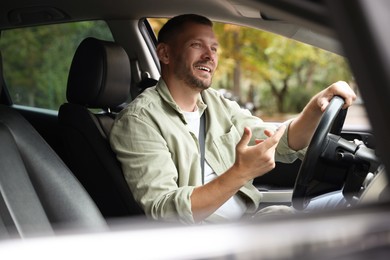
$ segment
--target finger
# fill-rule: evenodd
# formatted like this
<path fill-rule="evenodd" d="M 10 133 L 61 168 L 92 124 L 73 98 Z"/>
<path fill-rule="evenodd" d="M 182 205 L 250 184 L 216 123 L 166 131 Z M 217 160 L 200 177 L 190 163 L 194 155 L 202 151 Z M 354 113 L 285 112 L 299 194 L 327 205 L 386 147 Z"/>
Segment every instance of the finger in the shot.
<path fill-rule="evenodd" d="M 245 127 L 244 130 L 244 132 L 240 140 L 237 145 L 237 148 L 241 148 L 248 145 L 252 135 L 251 129 L 247 127 Z"/>
<path fill-rule="evenodd" d="M 266 129 L 265 128 L 264 133 L 267 137 L 270 137 L 274 135 L 274 131 Z M 263 142 L 265 139 L 255 139 L 255 144 L 259 144 Z"/>
<path fill-rule="evenodd" d="M 265 141 L 263 140 L 265 139 L 255 139 L 255 144 L 259 144 Z"/>
<path fill-rule="evenodd" d="M 353 93 L 350 93 L 350 95 L 348 97 L 344 98 L 345 104 L 343 105 L 343 109 L 345 109 L 352 105 L 354 101 L 355 101 L 357 97 L 354 92 L 350 91 Z"/>
<path fill-rule="evenodd" d="M 329 104 L 329 102 L 323 102 L 320 108 L 322 112 L 324 112 Z"/>
<path fill-rule="evenodd" d="M 265 131 L 264 129 L 264 134 L 269 137 L 271 137 L 274 133 L 275 132 L 267 129 Z"/>
<path fill-rule="evenodd" d="M 283 125 L 279 127 L 273 135 L 262 142 L 265 146 L 267 150 L 268 149 L 278 144 L 279 141 L 283 135 L 286 129 L 286 125 Z"/>
<path fill-rule="evenodd" d="M 342 108 L 342 109 L 346 109 L 352 105 L 352 101 L 349 99 L 345 99 L 344 98 L 345 102 Z"/>
<path fill-rule="evenodd" d="M 330 99 L 328 100 L 327 98 L 320 98 L 319 101 L 320 110 L 323 112 L 324 112 L 326 108 L 329 104 L 329 101 L 333 96 L 328 98 Z"/>
<path fill-rule="evenodd" d="M 345 109 L 352 105 L 352 104 L 355 100 L 357 97 L 355 93 L 352 89 L 347 82 L 343 81 L 338 81 L 330 86 L 331 91 L 333 91 L 334 92 L 331 98 L 335 95 L 337 95 L 341 96 L 344 100 L 345 104 L 343 105 L 343 109 Z"/>

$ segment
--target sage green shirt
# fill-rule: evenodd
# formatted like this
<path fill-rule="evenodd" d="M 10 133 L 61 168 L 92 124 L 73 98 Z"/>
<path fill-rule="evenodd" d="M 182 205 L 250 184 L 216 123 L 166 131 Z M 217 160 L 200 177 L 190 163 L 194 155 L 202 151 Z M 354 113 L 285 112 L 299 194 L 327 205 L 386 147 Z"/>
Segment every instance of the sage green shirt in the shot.
<path fill-rule="evenodd" d="M 195 187 L 202 185 L 199 144 L 198 139 L 189 129 L 183 113 L 173 99 L 164 81 L 160 79 L 159 83 L 155 86 L 147 89 L 124 109 L 118 116 L 110 134 L 110 141 L 113 149 L 122 165 L 125 178 L 136 200 L 150 218 L 169 221 L 180 221 L 184 223 L 195 223 L 192 215 L 190 197 Z M 197 105 L 201 113 L 206 112 L 205 159 L 217 175 L 221 175 L 232 166 L 235 160 L 235 147 L 241 138 L 245 126 L 251 127 L 253 135 L 252 144 L 255 138 L 264 138 L 264 129 L 276 129 L 275 125 L 265 123 L 257 117 L 251 115 L 248 111 L 241 108 L 238 104 L 223 97 L 220 93 L 213 89 L 207 89 L 202 92 Z M 255 212 L 261 200 L 261 195 L 251 182 L 241 188 L 238 194 L 246 200 L 248 208 L 247 213 Z M 303 151 L 295 152 L 288 147 L 286 131 L 277 148 L 276 160 L 284 162 L 291 162 L 299 157 L 303 157 Z M 219 216 L 211 215 L 205 222 L 223 221 Z"/>

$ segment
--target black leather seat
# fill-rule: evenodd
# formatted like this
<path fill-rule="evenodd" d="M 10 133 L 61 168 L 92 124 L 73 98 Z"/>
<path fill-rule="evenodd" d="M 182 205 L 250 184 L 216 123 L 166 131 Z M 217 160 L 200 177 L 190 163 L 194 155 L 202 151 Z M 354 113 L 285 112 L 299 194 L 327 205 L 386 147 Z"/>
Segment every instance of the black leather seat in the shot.
<path fill-rule="evenodd" d="M 23 237 L 52 234 L 64 228 L 84 229 L 93 230 L 107 227 L 105 220 L 88 194 L 69 169 L 51 148 L 25 118 L 9 106 L 0 104 L 0 238 L 15 237 Z M 0 65 L 0 96 L 4 81 L 2 77 L 2 70 Z"/>
<path fill-rule="evenodd" d="M 133 198 L 122 173 L 121 166 L 111 148 L 108 140 L 108 136 L 114 121 L 116 108 L 130 97 L 130 84 L 131 76 L 129 59 L 123 48 L 115 43 L 87 37 L 79 46 L 74 56 L 70 70 L 67 89 L 67 102 L 61 106 L 59 112 L 59 120 L 64 140 L 66 157 L 64 159 L 70 168 L 87 190 L 105 217 L 115 217 L 141 215 L 143 212 Z M 98 112 L 93 112 L 89 109 L 102 109 Z"/>

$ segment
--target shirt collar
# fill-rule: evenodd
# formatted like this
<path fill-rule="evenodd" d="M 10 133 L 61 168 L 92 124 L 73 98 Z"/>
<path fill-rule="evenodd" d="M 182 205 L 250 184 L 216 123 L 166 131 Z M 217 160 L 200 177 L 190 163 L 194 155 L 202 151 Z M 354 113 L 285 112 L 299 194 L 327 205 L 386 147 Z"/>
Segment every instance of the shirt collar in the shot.
<path fill-rule="evenodd" d="M 181 108 L 177 105 L 172 96 L 165 82 L 161 77 L 156 85 L 156 89 L 159 94 L 164 101 L 168 104 L 176 111 L 181 115 L 184 120 L 183 114 Z M 207 107 L 202 98 L 202 94 L 198 97 L 197 105 L 201 116 Z"/>

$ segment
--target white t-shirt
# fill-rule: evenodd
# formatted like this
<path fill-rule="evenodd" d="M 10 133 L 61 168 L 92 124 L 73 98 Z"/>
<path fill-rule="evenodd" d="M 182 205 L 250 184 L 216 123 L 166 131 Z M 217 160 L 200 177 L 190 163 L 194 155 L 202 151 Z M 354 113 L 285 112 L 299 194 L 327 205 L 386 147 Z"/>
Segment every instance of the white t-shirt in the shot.
<path fill-rule="evenodd" d="M 233 220 L 237 220 L 241 218 L 247 209 L 244 199 L 236 194 L 224 203 L 221 207 L 216 210 L 214 214 L 216 214 L 226 219 Z M 197 108 L 195 112 L 183 112 L 189 127 L 190 131 L 194 133 L 195 136 L 199 137 L 200 118 L 200 114 Z M 205 183 L 209 182 L 218 177 L 217 176 L 205 159 L 204 170 L 204 179 Z"/>

